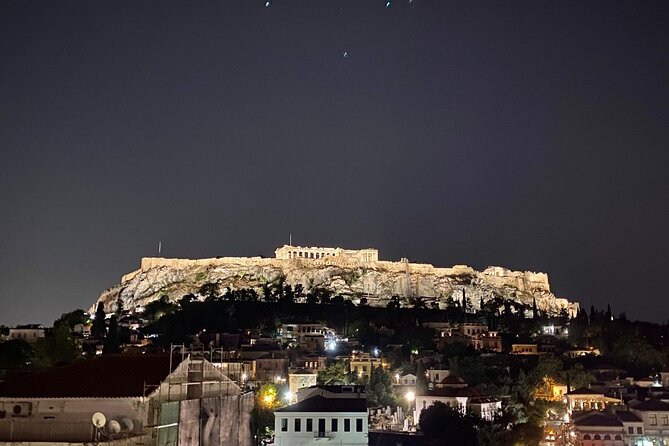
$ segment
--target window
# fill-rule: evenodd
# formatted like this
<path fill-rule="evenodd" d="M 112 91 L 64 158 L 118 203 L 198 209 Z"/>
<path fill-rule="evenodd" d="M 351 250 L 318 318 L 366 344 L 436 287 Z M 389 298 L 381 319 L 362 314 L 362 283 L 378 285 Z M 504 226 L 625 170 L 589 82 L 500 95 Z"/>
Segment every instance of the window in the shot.
<path fill-rule="evenodd" d="M 588 434 L 584 434 L 586 435 L 583 435 L 583 440 L 590 440 L 591 438 L 592 437 Z"/>
<path fill-rule="evenodd" d="M 605 434 L 604 436 L 604 440 L 611 440 L 611 438 L 609 434 Z"/>
<path fill-rule="evenodd" d="M 352 421 L 348 418 L 347 418 L 345 419 L 344 420 L 344 432 L 350 432 L 351 428 L 351 424 L 350 421 Z"/>
<path fill-rule="evenodd" d="M 301 432 L 301 420 L 300 418 L 296 418 L 294 421 L 294 431 L 297 432 Z"/>
<path fill-rule="evenodd" d="M 362 432 L 363 430 L 363 419 L 361 418 L 357 418 L 356 421 L 356 432 Z"/>
<path fill-rule="evenodd" d="M 601 436 L 599 434 L 595 434 L 593 439 L 596 440 L 601 440 Z"/>
<path fill-rule="evenodd" d="M 622 440 L 622 436 L 620 435 L 615 435 L 614 439 L 619 441 Z"/>
<path fill-rule="evenodd" d="M 331 431 L 333 432 L 337 432 L 338 430 L 338 419 L 334 418 L 331 421 Z"/>
<path fill-rule="evenodd" d="M 650 417 L 650 425 L 655 426 L 657 425 L 657 415 L 655 414 L 651 414 Z"/>
<path fill-rule="evenodd" d="M 669 415 L 663 414 L 662 417 L 662 425 L 664 426 L 668 426 L 669 424 Z"/>
<path fill-rule="evenodd" d="M 312 432 L 313 430 L 313 419 L 309 418 L 307 418 L 306 421 L 306 431 L 308 432 Z"/>
<path fill-rule="evenodd" d="M 634 434 L 634 427 L 630 426 L 628 428 L 628 434 Z"/>
<path fill-rule="evenodd" d="M 288 419 L 286 418 L 282 418 L 281 421 L 281 431 L 283 432 L 287 432 L 288 430 Z"/>
<path fill-rule="evenodd" d="M 637 427 L 637 434 L 643 434 L 643 430 L 642 427 Z"/>
<path fill-rule="evenodd" d="M 319 418 L 318 421 L 318 427 L 319 437 L 323 437 L 325 434 L 325 428 L 326 420 L 323 418 Z"/>

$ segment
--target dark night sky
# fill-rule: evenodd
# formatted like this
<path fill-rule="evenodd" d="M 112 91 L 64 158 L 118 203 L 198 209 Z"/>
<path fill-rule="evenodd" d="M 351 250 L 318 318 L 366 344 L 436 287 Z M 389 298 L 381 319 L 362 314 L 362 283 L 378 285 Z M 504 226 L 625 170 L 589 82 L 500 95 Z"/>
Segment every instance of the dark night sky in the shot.
<path fill-rule="evenodd" d="M 407 258 L 443 266 L 465 263 L 478 268 L 494 265 L 548 272 L 554 293 L 583 303 L 626 312 L 631 319 L 668 320 L 669 212 L 669 1 L 498 1 L 396 0 L 389 10 L 383 0 L 275 0 L 269 9 L 257 0 L 180 1 L 91 1 L 71 2 L 3 0 L 0 7 L 0 323 L 52 322 L 60 313 L 89 305 L 123 274 L 137 268 L 141 256 L 156 255 L 159 240 L 167 257 L 206 257 L 218 255 L 270 255 L 293 234 L 294 244 L 379 248 L 383 259 Z"/>

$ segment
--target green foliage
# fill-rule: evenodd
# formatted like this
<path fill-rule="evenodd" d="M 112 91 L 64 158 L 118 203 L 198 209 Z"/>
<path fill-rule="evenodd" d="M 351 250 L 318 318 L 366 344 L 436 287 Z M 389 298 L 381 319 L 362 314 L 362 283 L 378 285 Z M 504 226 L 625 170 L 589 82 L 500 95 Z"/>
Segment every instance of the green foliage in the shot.
<path fill-rule="evenodd" d="M 220 296 L 219 283 L 205 283 L 199 288 L 198 293 L 202 296 L 204 296 L 206 301 L 212 301 L 217 300 Z"/>
<path fill-rule="evenodd" d="M 477 433 L 475 427 L 476 420 L 471 416 L 464 415 L 457 410 L 441 402 L 436 402 L 420 412 L 419 422 L 420 428 L 427 437 L 433 439 L 439 439 L 439 444 L 446 445 L 473 445 L 477 444 Z"/>
<path fill-rule="evenodd" d="M 651 367 L 661 367 L 666 363 L 667 359 L 666 353 L 660 351 L 649 342 L 637 333 L 627 332 L 617 338 L 612 347 L 611 356 L 621 363 L 626 364 L 639 364 Z"/>
<path fill-rule="evenodd" d="M 163 315 L 171 313 L 178 309 L 177 305 L 170 302 L 167 295 L 163 295 L 157 300 L 153 301 L 146 305 L 144 315 L 146 318 L 155 320 L 161 318 Z"/>
<path fill-rule="evenodd" d="M 91 337 L 98 339 L 103 339 L 106 335 L 106 326 L 105 321 L 106 315 L 104 311 L 104 305 L 99 301 L 95 314 L 95 318 L 92 325 L 91 330 Z"/>
<path fill-rule="evenodd" d="M 103 345 L 103 354 L 119 353 L 120 351 L 119 338 L 117 316 L 113 315 L 110 319 L 109 329 Z"/>
<path fill-rule="evenodd" d="M 394 392 L 392 385 L 392 378 L 389 372 L 380 367 L 372 367 L 367 390 L 367 399 L 369 407 L 382 406 L 388 406 L 395 407 L 398 403 L 398 399 Z"/>
<path fill-rule="evenodd" d="M 339 383 L 350 384 L 354 381 L 354 377 L 350 372 L 349 360 L 338 359 L 329 361 L 325 369 L 318 372 L 317 379 L 319 383 Z"/>
<path fill-rule="evenodd" d="M 34 352 L 32 347 L 26 342 L 22 340 L 11 340 L 0 343 L 0 380 L 15 373 L 18 373 L 29 369 L 31 366 L 34 359 Z"/>
<path fill-rule="evenodd" d="M 39 368 L 47 368 L 72 362 L 79 356 L 79 350 L 75 342 L 71 337 L 69 328 L 64 324 L 55 325 L 51 332 L 44 338 L 38 340 L 34 345 L 35 359 L 35 365 Z"/>
<path fill-rule="evenodd" d="M 67 313 L 63 313 L 54 323 L 54 327 L 56 325 L 64 324 L 71 330 L 73 330 L 75 325 L 80 324 L 85 324 L 89 322 L 89 320 L 85 313 L 83 309 L 78 309 Z"/>

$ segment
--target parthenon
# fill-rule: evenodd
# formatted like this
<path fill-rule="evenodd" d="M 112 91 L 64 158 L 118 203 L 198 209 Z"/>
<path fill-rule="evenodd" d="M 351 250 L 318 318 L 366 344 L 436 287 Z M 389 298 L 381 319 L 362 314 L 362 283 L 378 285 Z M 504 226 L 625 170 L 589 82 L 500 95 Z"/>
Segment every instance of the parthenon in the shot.
<path fill-rule="evenodd" d="M 320 247 L 304 247 L 285 245 L 275 250 L 275 254 L 276 258 L 285 260 L 292 259 L 320 259 L 328 257 L 339 257 L 355 259 L 362 262 L 377 262 L 379 259 L 378 254 L 378 250 L 370 248 L 358 250 L 348 250 L 340 248 Z"/>

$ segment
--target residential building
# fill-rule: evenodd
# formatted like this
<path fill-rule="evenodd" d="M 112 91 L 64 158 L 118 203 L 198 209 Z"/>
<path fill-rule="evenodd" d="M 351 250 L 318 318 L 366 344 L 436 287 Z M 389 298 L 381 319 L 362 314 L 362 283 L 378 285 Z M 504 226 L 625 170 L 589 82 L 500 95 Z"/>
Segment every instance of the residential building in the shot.
<path fill-rule="evenodd" d="M 387 368 L 389 365 L 386 358 L 369 353 L 354 351 L 351 356 L 350 361 L 350 371 L 357 374 L 360 377 L 369 376 L 373 367 L 380 367 Z"/>
<path fill-rule="evenodd" d="M 480 350 L 498 352 L 502 352 L 502 341 L 501 337 L 497 331 L 487 331 L 480 334 L 476 334 L 471 337 L 471 344 L 474 349 L 478 351 Z"/>
<path fill-rule="evenodd" d="M 105 355 L 51 370 L 0 383 L 0 443 L 95 443 L 122 440 L 124 445 L 158 446 L 172 443 L 210 445 L 251 445 L 250 421 L 254 398 L 252 394 L 242 392 L 239 386 L 205 360 L 179 355 L 148 355 Z M 96 416 L 97 426 L 92 425 L 93 415 L 98 412 L 103 415 Z"/>
<path fill-rule="evenodd" d="M 623 424 L 616 416 L 597 411 L 591 411 L 580 415 L 573 420 L 572 425 L 576 434 L 575 439 L 575 446 L 625 446 L 625 432 Z"/>
<path fill-rule="evenodd" d="M 315 386 L 317 383 L 317 373 L 308 369 L 301 369 L 288 374 L 288 377 L 290 404 L 294 404 L 298 401 L 297 397 L 299 389 Z"/>
<path fill-rule="evenodd" d="M 366 400 L 366 387 L 363 385 L 321 385 L 323 384 L 310 387 L 298 389 L 298 402 L 309 398 L 318 395 L 331 399 L 342 398 L 354 398 Z"/>
<path fill-rule="evenodd" d="M 427 370 L 427 375 L 428 383 L 433 384 L 439 383 L 442 380 L 450 375 L 450 370 L 445 365 L 437 364 Z"/>
<path fill-rule="evenodd" d="M 28 343 L 36 343 L 40 339 L 45 337 L 45 329 L 42 325 L 38 324 L 30 324 L 26 325 L 18 325 L 14 327 L 10 327 L 8 331 L 7 340 L 22 340 Z"/>
<path fill-rule="evenodd" d="M 608 406 L 612 405 L 621 404 L 621 400 L 618 398 L 612 398 L 599 391 L 593 389 L 582 387 L 566 393 L 567 403 L 567 410 L 569 414 L 576 412 L 584 412 L 593 410 L 604 411 Z"/>
<path fill-rule="evenodd" d="M 616 411 L 615 413 L 617 418 L 622 422 L 625 433 L 626 444 L 633 445 L 635 446 L 642 443 L 644 434 L 643 423 L 642 419 L 632 412 L 628 411 Z"/>
<path fill-rule="evenodd" d="M 512 344 L 512 348 L 511 353 L 521 355 L 539 355 L 538 346 L 537 344 Z"/>
<path fill-rule="evenodd" d="M 458 410 L 464 414 L 469 412 L 474 413 L 483 418 L 491 420 L 501 409 L 501 400 L 481 393 L 477 390 L 469 387 L 465 381 L 458 377 L 450 376 L 445 378 L 433 388 L 415 395 L 415 409 L 416 407 L 415 419 L 419 419 L 421 412 L 436 402 L 441 402 Z"/>
<path fill-rule="evenodd" d="M 316 395 L 289 406 L 275 411 L 275 446 L 295 446 L 318 445 L 325 441 L 331 444 L 355 446 L 368 445 L 368 417 L 365 398 L 330 398 L 320 395 Z"/>
<path fill-rule="evenodd" d="M 630 411 L 642 420 L 643 424 L 644 438 L 649 440 L 653 444 L 657 444 L 664 445 L 669 444 L 669 404 L 660 400 L 651 399 L 640 403 L 634 404 L 630 403 Z"/>

